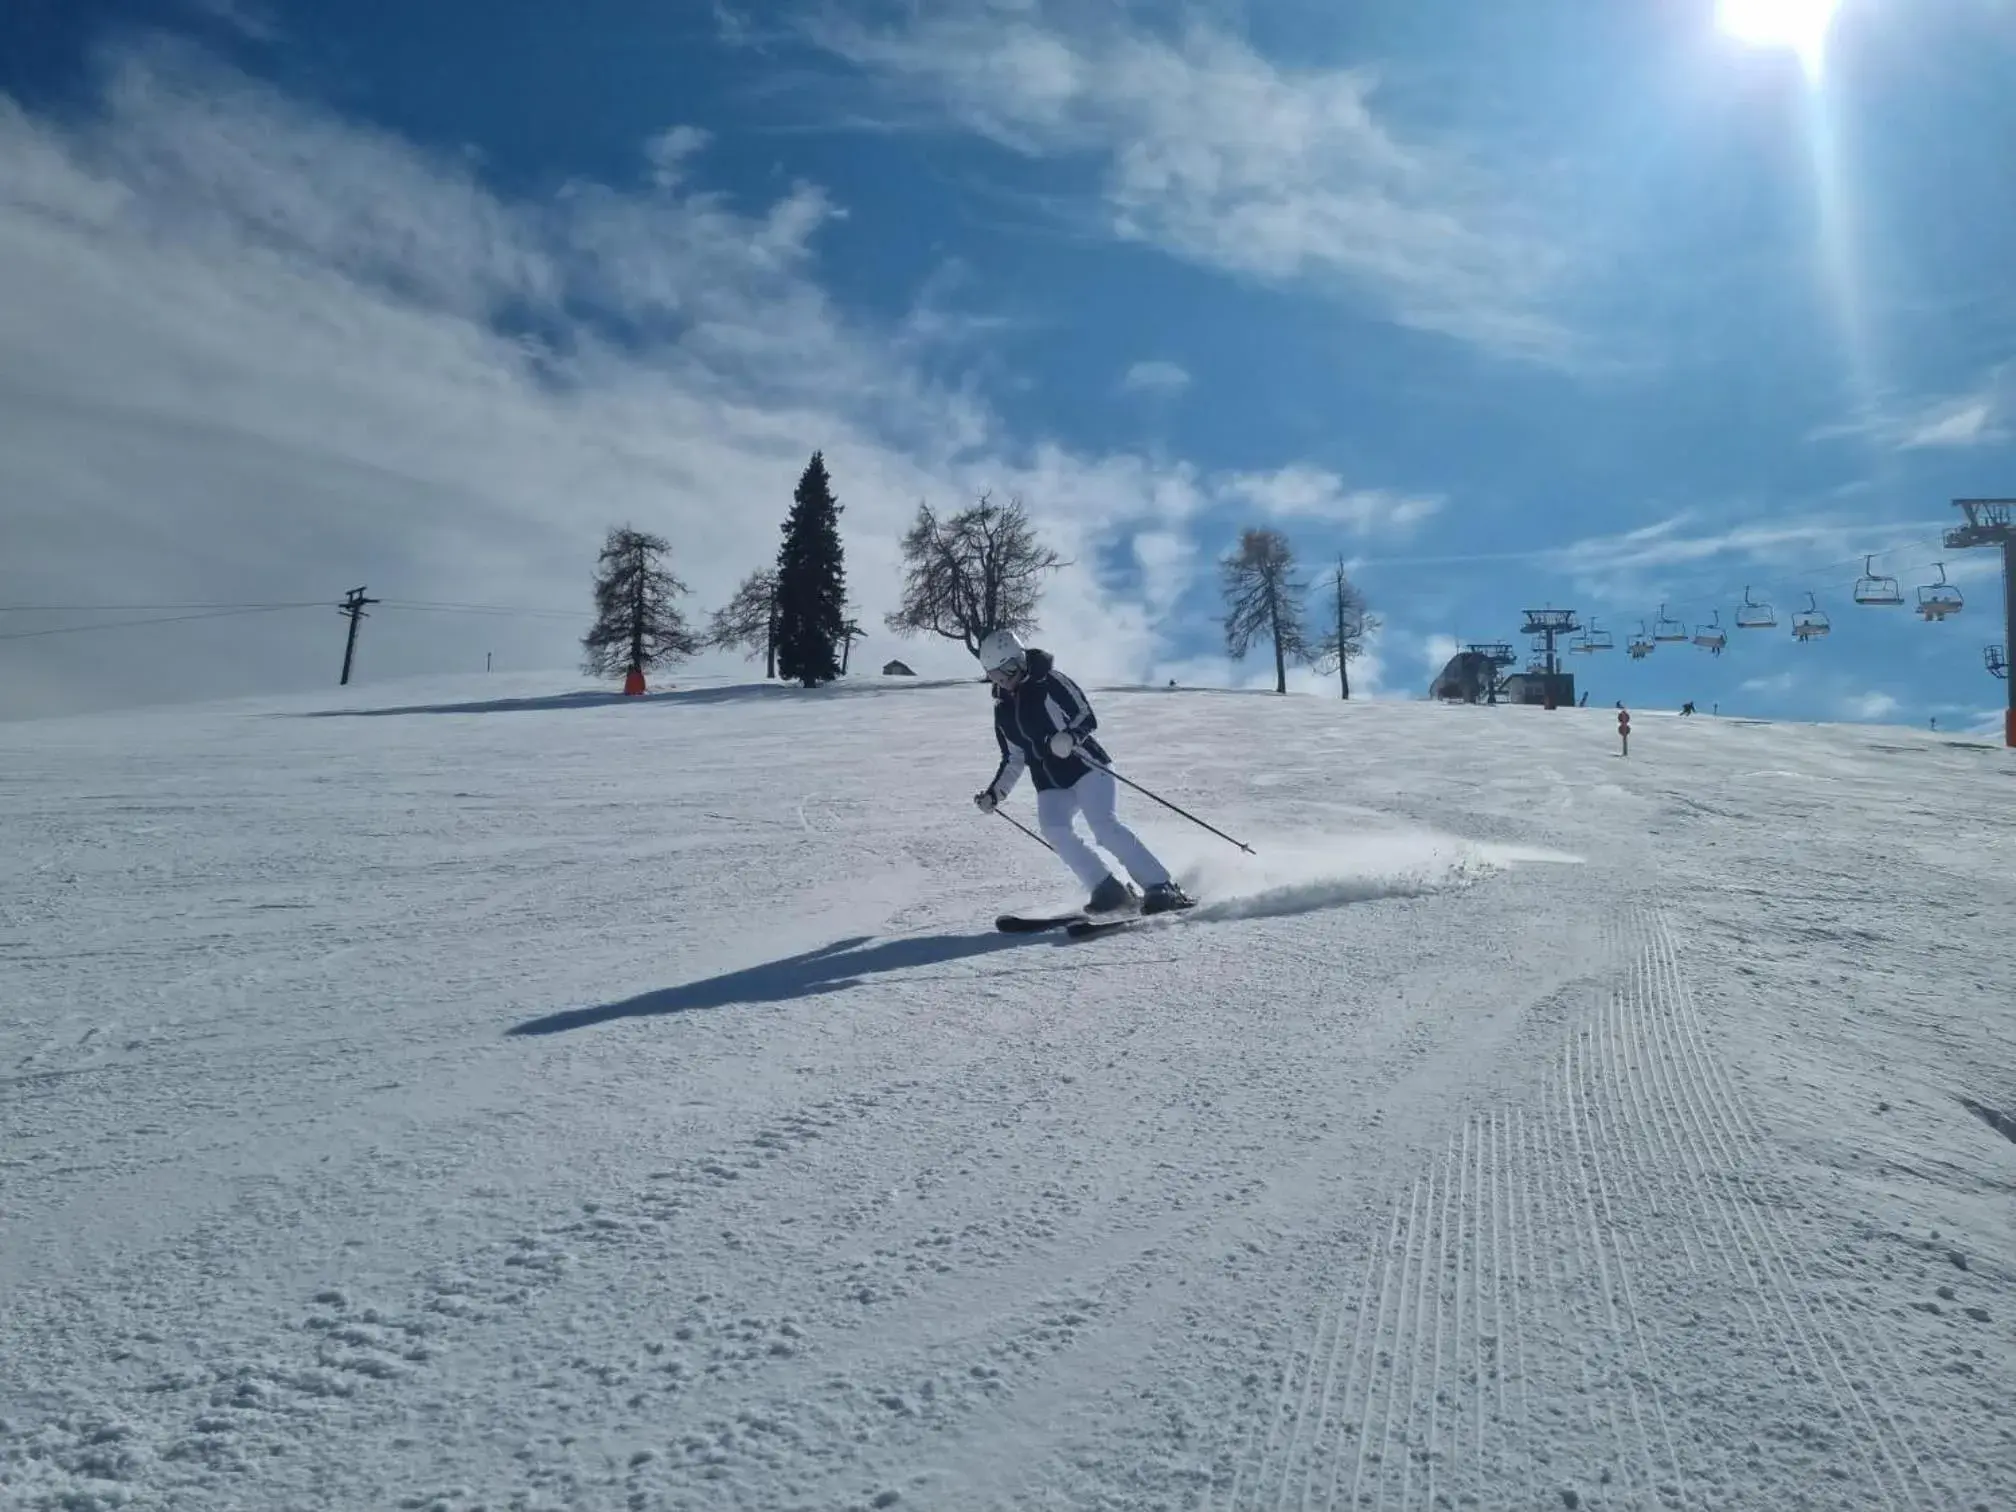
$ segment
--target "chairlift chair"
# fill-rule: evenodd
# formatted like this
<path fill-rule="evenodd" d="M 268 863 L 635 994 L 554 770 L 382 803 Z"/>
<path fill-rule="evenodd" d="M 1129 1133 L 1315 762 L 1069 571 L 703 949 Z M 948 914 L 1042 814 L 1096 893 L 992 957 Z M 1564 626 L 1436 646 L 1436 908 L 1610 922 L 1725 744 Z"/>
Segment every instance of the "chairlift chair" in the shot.
<path fill-rule="evenodd" d="M 1873 574 L 1873 554 L 1865 555 L 1865 573 L 1858 581 L 1852 594 L 1857 605 L 1871 606 L 1896 606 L 1905 603 L 1896 578 Z"/>
<path fill-rule="evenodd" d="M 1744 604 L 1737 609 L 1735 615 L 1736 627 L 1744 629 L 1765 629 L 1776 628 L 1777 622 L 1771 604 L 1754 602 L 1746 585 Z"/>
<path fill-rule="evenodd" d="M 1960 589 L 1947 581 L 1943 563 L 1938 563 L 1939 583 L 1922 586 L 1917 589 L 1917 612 L 1928 622 L 1937 622 L 1962 611 L 1964 599 Z"/>
<path fill-rule="evenodd" d="M 1660 614 L 1654 628 L 1653 639 L 1660 642 L 1686 642 L 1689 638 L 1686 626 L 1678 621 L 1666 616 L 1664 602 L 1660 608 Z"/>
<path fill-rule="evenodd" d="M 1826 614 L 1818 609 L 1814 594 L 1809 591 L 1809 606 L 1807 610 L 1796 612 L 1793 619 L 1792 632 L 1795 638 L 1803 643 L 1812 639 L 1825 636 L 1830 632 L 1831 626 Z"/>
<path fill-rule="evenodd" d="M 1588 627 L 1570 643 L 1569 649 L 1572 654 L 1587 654 L 1613 649 L 1613 640 L 1608 631 L 1599 631 L 1592 617 Z"/>
<path fill-rule="evenodd" d="M 1652 653 L 1655 648 L 1655 643 L 1645 628 L 1645 623 L 1641 618 L 1641 628 L 1639 633 L 1631 638 L 1627 646 L 1628 653 L 1632 659 L 1642 659 Z"/>
<path fill-rule="evenodd" d="M 1998 678 L 2006 679 L 2009 675 L 2008 664 L 2002 644 L 1990 644 L 1984 648 L 1984 663 L 1990 674 Z"/>
<path fill-rule="evenodd" d="M 1698 627 L 1694 639 L 1694 645 L 1707 650 L 1712 654 L 1719 656 L 1726 645 L 1726 635 L 1719 625 L 1719 609 L 1712 612 L 1710 626 Z"/>

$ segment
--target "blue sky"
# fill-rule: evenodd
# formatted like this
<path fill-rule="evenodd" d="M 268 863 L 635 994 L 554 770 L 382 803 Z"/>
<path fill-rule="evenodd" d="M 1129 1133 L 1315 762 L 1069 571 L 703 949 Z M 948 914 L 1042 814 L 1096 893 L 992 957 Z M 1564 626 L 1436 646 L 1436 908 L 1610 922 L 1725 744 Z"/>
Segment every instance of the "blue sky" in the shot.
<path fill-rule="evenodd" d="M 92 606 L 330 600 L 357 582 L 403 602 L 539 608 L 536 617 L 386 607 L 367 630 L 370 674 L 573 664 L 587 568 L 605 525 L 629 517 L 667 532 L 701 614 L 766 557 L 804 457 L 823 447 L 842 493 L 856 600 L 878 631 L 862 654 L 951 672 L 962 654 L 879 632 L 896 584 L 895 542 L 919 498 L 950 507 L 984 488 L 1021 497 L 1075 564 L 1050 593 L 1043 638 L 1086 676 L 1239 682 L 1269 675 L 1218 655 L 1216 561 L 1246 523 L 1281 527 L 1314 569 L 1343 555 L 1386 625 L 1358 680 L 1380 696 L 1417 696 L 1457 640 L 1512 639 L 1526 605 L 1573 605 L 1616 633 L 1617 652 L 1572 659 L 1596 702 L 1977 726 L 2001 703 L 1980 648 L 2001 637 L 1997 564 L 1938 548 L 1956 496 L 2016 493 L 2016 197 L 2007 192 L 2016 20 L 2011 0 L 1845 0 L 1814 60 L 1719 29 L 1714 3 L 1045 4 L 1040 0 L 863 3 L 330 6 L 272 0 L 159 0 L 155 5 L 29 3 L 0 25 L 0 280 L 33 295 L 0 320 L 0 490 L 18 547 L 0 565 L 0 603 Z M 327 610 L 0 642 L 10 712 L 321 684 L 335 636 Z M 1736 634 L 1723 657 L 1670 644 L 1636 663 L 1621 648 L 1643 619 L 1731 620 L 1746 587 L 1779 608 L 1778 631 Z M 1910 593 L 1942 558 L 1970 607 L 1945 625 L 1849 601 L 1867 552 Z M 1834 623 L 1826 641 L 1796 646 L 1786 626 L 1810 590 Z M 91 622 L 81 613 L 5 616 L 0 633 Z"/>

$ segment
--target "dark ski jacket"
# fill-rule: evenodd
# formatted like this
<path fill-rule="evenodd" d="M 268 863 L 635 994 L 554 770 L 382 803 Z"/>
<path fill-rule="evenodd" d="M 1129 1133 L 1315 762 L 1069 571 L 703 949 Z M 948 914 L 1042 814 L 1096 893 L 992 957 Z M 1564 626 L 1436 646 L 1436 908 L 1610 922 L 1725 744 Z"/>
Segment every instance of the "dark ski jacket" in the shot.
<path fill-rule="evenodd" d="M 1003 760 L 990 786 L 996 794 L 1005 797 L 1012 790 L 1026 765 L 1037 791 L 1071 787 L 1092 768 L 1076 754 L 1060 761 L 1049 749 L 1049 739 L 1059 730 L 1070 730 L 1084 750 L 1102 764 L 1110 764 L 1110 758 L 1090 733 L 1098 726 L 1088 699 L 1076 683 L 1056 669 L 1050 653 L 1033 649 L 1027 653 L 1025 675 L 1013 690 L 994 689 L 994 725 Z"/>

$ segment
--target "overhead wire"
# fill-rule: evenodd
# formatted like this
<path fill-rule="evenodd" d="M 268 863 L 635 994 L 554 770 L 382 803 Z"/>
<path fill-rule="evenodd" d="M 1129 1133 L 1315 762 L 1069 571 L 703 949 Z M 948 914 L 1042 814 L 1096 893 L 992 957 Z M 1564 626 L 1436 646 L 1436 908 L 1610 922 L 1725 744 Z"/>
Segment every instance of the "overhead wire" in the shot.
<path fill-rule="evenodd" d="M 44 627 L 32 630 L 0 631 L 0 642 L 131 628 L 137 628 L 284 611 L 341 607 L 336 599 L 253 603 L 84 605 L 80 604 L 0 604 L 0 613 L 35 614 L 97 613 L 102 614 L 141 614 L 147 616 Z M 521 618 L 580 619 L 580 611 L 430 601 L 380 600 L 377 607 L 416 612 L 472 614 Z M 155 615 L 154 611 L 176 611 Z"/>
<path fill-rule="evenodd" d="M 0 640 L 15 640 L 205 620 L 323 606 L 319 604 L 289 604 L 285 605 L 246 606 L 167 616 L 52 627 L 29 631 L 0 632 Z"/>

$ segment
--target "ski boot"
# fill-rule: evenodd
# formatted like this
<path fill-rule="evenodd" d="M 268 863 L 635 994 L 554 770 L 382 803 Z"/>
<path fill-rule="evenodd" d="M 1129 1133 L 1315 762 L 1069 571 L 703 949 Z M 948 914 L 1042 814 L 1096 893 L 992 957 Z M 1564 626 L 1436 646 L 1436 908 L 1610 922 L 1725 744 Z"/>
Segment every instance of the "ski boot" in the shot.
<path fill-rule="evenodd" d="M 1109 874 L 1093 891 L 1084 911 L 1089 917 L 1116 913 L 1134 908 L 1140 900 L 1137 894 L 1126 884 Z"/>
<path fill-rule="evenodd" d="M 1195 906 L 1195 901 L 1174 882 L 1170 881 L 1150 886 L 1143 897 L 1140 908 L 1141 913 L 1145 916 L 1167 911 L 1186 909 Z"/>

